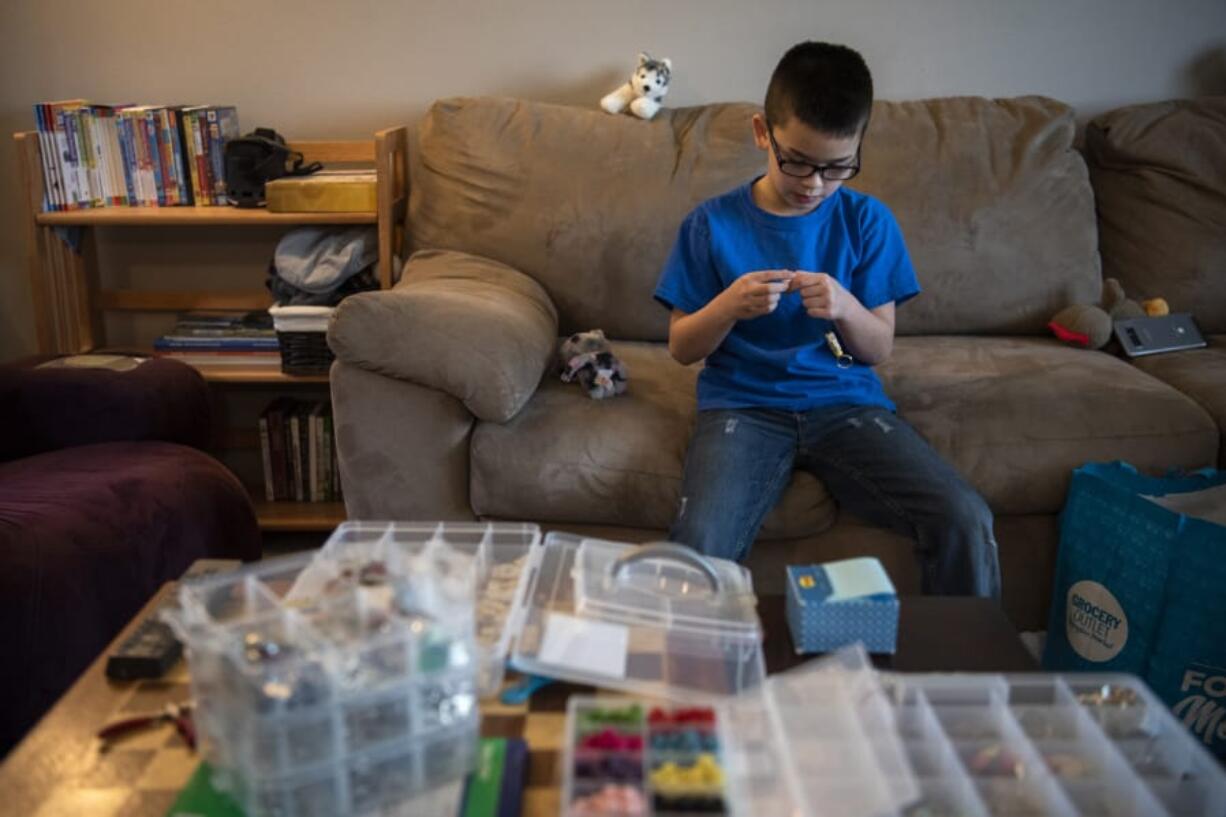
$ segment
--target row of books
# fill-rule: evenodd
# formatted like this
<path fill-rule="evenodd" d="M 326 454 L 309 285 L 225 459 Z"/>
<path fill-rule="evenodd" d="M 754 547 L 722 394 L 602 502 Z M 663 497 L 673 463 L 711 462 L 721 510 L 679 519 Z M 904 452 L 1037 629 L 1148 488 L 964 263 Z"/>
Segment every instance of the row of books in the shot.
<path fill-rule="evenodd" d="M 154 355 L 162 357 L 169 357 L 194 365 L 223 365 L 228 364 L 259 365 L 280 363 L 280 350 L 271 315 L 266 310 L 247 312 L 230 312 L 192 311 L 179 313 L 174 326 L 170 332 L 155 339 L 153 343 Z"/>
<path fill-rule="evenodd" d="M 265 497 L 269 501 L 329 502 L 341 501 L 342 496 L 336 452 L 331 406 L 328 402 L 281 397 L 272 401 L 259 416 L 259 431 L 263 468 Z"/>
<path fill-rule="evenodd" d="M 103 105 L 77 99 L 34 104 L 34 111 L 42 159 L 45 210 L 65 211 L 112 206 L 228 205 L 225 177 L 224 143 L 241 135 L 235 106 L 185 105 Z"/>

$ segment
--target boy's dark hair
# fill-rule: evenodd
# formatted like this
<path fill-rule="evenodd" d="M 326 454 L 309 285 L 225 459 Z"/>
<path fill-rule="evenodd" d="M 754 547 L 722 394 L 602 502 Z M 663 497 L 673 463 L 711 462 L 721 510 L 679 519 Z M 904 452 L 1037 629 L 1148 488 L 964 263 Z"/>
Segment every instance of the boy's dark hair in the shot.
<path fill-rule="evenodd" d="M 772 74 L 765 100 L 766 120 L 773 126 L 782 126 L 794 116 L 810 127 L 827 134 L 839 137 L 851 137 L 859 134 L 869 119 L 873 97 L 872 80 L 868 67 L 858 52 L 846 46 L 828 43 L 807 41 L 793 46 L 782 58 Z"/>

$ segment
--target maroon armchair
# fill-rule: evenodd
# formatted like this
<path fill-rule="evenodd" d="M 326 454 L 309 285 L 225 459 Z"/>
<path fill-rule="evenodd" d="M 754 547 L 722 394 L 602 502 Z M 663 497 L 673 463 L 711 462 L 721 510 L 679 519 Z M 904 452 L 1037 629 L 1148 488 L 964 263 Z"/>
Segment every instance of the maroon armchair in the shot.
<path fill-rule="evenodd" d="M 177 578 L 196 559 L 206 557 L 252 560 L 260 557 L 260 535 L 249 497 L 234 475 L 203 451 L 211 438 L 208 386 L 193 368 L 170 360 L 151 360 L 127 372 L 87 369 L 0 366 L 0 651 L 0 757 L 10 749 L 166 580 Z"/>

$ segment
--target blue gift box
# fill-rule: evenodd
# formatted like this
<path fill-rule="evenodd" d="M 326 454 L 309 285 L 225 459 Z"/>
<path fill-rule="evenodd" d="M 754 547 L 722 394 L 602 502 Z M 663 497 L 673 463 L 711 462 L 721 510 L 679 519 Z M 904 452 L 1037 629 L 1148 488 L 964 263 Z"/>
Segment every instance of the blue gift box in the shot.
<path fill-rule="evenodd" d="M 900 603 L 895 590 L 878 559 L 865 557 L 815 565 L 787 567 L 787 618 L 797 653 L 827 652 L 858 641 L 871 653 L 895 653 Z"/>

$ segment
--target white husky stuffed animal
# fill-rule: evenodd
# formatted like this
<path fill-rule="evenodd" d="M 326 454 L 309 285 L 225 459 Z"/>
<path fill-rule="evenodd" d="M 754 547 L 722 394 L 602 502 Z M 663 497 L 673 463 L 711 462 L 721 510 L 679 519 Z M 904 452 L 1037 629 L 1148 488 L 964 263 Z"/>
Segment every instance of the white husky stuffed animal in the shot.
<path fill-rule="evenodd" d="M 652 59 L 647 53 L 639 53 L 638 58 L 638 65 L 629 81 L 616 90 L 602 98 L 600 105 L 608 113 L 617 114 L 629 107 L 630 112 L 642 119 L 649 120 L 658 112 L 661 106 L 660 102 L 668 90 L 671 77 L 671 60 L 666 58 L 661 60 Z"/>

